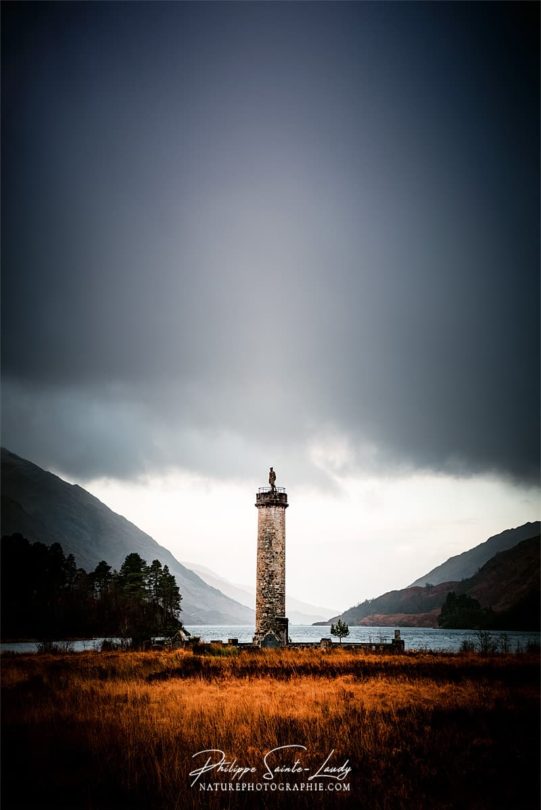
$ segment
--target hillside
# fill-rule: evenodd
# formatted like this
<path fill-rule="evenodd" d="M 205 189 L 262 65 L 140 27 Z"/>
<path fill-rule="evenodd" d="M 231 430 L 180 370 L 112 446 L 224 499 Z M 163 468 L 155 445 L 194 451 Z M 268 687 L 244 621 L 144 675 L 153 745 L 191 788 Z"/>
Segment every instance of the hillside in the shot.
<path fill-rule="evenodd" d="M 176 578 L 182 595 L 182 619 L 185 624 L 253 624 L 254 612 L 210 586 L 195 573 L 184 566 L 166 549 L 124 517 L 114 512 L 95 497 L 78 485 L 73 485 L 2 448 L 1 453 L 2 493 L 2 535 L 20 533 L 31 541 L 40 541 L 48 545 L 59 541 L 66 554 L 72 553 L 78 565 L 88 570 L 93 569 L 101 560 L 105 560 L 114 567 L 119 567 L 128 553 L 136 552 L 149 562 L 156 558 L 167 565 Z"/>
<path fill-rule="evenodd" d="M 540 612 L 540 539 L 538 535 L 522 542 L 513 548 L 499 553 L 485 564 L 475 576 L 458 584 L 456 593 L 466 593 L 479 601 L 482 607 L 491 607 L 501 618 L 499 626 L 510 629 L 519 625 L 525 629 L 539 628 Z"/>
<path fill-rule="evenodd" d="M 255 608 L 256 592 L 255 587 L 233 584 L 215 572 L 205 566 L 185 561 L 186 566 L 197 573 L 208 584 L 218 589 L 231 598 L 249 607 Z M 331 609 L 306 603 L 293 597 L 288 594 L 286 596 L 286 613 L 291 624 L 301 625 L 314 623 L 323 620 L 337 609 Z"/>
<path fill-rule="evenodd" d="M 471 549 L 452 557 L 413 582 L 410 587 L 423 586 L 427 584 L 437 585 L 447 581 L 459 581 L 474 576 L 484 564 L 498 553 L 511 548 L 526 539 L 539 533 L 541 525 L 539 521 L 527 523 L 517 528 L 510 529 L 492 537 Z"/>
<path fill-rule="evenodd" d="M 495 621 L 499 629 L 535 629 L 539 627 L 540 583 L 540 536 L 536 534 L 512 548 L 497 554 L 491 559 L 472 577 L 458 582 L 450 581 L 433 586 L 413 586 L 400 590 L 392 591 L 372 600 L 368 600 L 329 620 L 334 622 L 339 618 L 352 625 L 361 625 L 437 626 L 438 615 L 448 593 L 466 594 L 478 600 L 482 607 L 492 608 L 496 615 Z"/>
<path fill-rule="evenodd" d="M 437 617 L 448 592 L 454 589 L 455 583 L 444 583 L 434 587 L 412 587 L 388 592 L 376 598 L 364 602 L 329 620 L 333 623 L 339 618 L 352 625 L 383 626 L 397 624 L 401 626 L 422 626 L 433 627 L 437 626 Z"/>

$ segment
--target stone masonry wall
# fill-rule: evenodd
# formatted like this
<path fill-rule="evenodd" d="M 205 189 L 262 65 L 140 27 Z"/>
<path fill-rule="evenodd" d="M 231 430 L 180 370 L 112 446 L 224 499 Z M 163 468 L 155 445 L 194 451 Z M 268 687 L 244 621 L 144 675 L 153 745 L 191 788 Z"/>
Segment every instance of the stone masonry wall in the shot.
<path fill-rule="evenodd" d="M 270 494 L 263 499 L 258 495 L 258 529 L 256 607 L 256 627 L 255 640 L 260 641 L 269 631 L 275 633 L 279 638 L 283 633 L 283 627 L 276 621 L 276 617 L 285 617 L 285 510 L 287 506 L 287 496 L 283 495 L 279 498 Z"/>

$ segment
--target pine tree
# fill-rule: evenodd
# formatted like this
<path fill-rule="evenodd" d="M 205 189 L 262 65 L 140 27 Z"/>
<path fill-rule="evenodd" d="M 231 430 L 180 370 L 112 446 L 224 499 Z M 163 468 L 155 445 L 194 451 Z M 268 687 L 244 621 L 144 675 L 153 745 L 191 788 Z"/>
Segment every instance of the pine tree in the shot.
<path fill-rule="evenodd" d="M 147 584 L 150 600 L 155 608 L 159 607 L 160 601 L 160 584 L 163 573 L 162 564 L 158 559 L 152 561 L 151 565 L 148 567 Z"/>
<path fill-rule="evenodd" d="M 337 623 L 331 626 L 331 635 L 339 637 L 340 644 L 343 637 L 347 637 L 349 634 L 349 628 L 347 624 L 340 619 L 338 619 Z"/>
<path fill-rule="evenodd" d="M 151 612 L 148 608 L 148 593 L 147 586 L 148 566 L 139 554 L 131 553 L 125 559 L 120 569 L 117 579 L 117 585 L 119 589 L 119 604 L 121 624 L 121 634 L 132 638 L 136 643 L 152 635 L 153 630 Z"/>
<path fill-rule="evenodd" d="M 167 565 L 164 565 L 160 580 L 159 589 L 160 601 L 163 612 L 163 626 L 166 633 L 174 632 L 180 625 L 179 618 L 179 614 L 181 610 L 181 595 L 174 576 L 170 573 Z"/>
<path fill-rule="evenodd" d="M 113 571 L 106 561 L 101 561 L 91 573 L 77 567 L 72 554 L 66 556 L 58 543 L 48 546 L 38 542 L 32 544 L 20 535 L 2 537 L 1 596 L 2 631 L 6 638 L 25 636 L 57 639 L 67 636 L 108 635 L 130 637 L 136 644 L 155 635 L 173 635 L 180 627 L 181 596 L 175 578 L 165 566 L 155 559 L 150 565 L 137 553 L 128 554 L 119 571 Z"/>
<path fill-rule="evenodd" d="M 111 566 L 106 561 L 102 560 L 98 564 L 91 575 L 95 597 L 99 599 L 102 598 L 112 583 L 113 577 L 111 571 Z"/>

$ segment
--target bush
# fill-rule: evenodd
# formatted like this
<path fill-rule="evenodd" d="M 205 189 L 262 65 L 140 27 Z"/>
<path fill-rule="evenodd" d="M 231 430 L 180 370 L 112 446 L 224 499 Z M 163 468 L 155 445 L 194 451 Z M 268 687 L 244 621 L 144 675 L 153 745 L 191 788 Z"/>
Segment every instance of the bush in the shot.
<path fill-rule="evenodd" d="M 37 646 L 37 654 L 64 654 L 73 652 L 73 644 L 69 641 L 60 641 L 56 642 L 50 641 L 40 641 Z"/>
<path fill-rule="evenodd" d="M 449 592 L 443 605 L 438 620 L 439 627 L 460 629 L 481 628 L 486 627 L 489 623 L 491 616 L 491 611 L 480 607 L 480 603 L 475 599 L 466 594 L 462 594 L 458 595 L 454 592 Z"/>
<path fill-rule="evenodd" d="M 104 639 L 101 644 L 100 648 L 101 652 L 108 652 L 117 651 L 121 648 L 121 644 L 108 639 Z"/>
<path fill-rule="evenodd" d="M 493 638 L 490 632 L 483 630 L 479 630 L 477 633 L 477 641 L 480 654 L 484 655 L 488 655 L 493 654 L 497 651 L 497 643 Z"/>

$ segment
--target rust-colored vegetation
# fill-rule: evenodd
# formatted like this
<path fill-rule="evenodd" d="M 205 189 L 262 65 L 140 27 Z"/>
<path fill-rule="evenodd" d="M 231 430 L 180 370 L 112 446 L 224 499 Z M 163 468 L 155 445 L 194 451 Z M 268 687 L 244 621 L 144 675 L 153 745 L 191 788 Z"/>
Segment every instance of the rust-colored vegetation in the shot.
<path fill-rule="evenodd" d="M 441 808 L 538 808 L 538 660 L 534 655 L 496 656 L 427 654 L 369 655 L 335 649 L 270 651 L 232 655 L 194 655 L 191 651 L 103 653 L 3 657 L 4 808 L 138 808 L 161 809 L 276 807 L 346 807 L 370 810 Z M 335 763 L 350 762 L 349 792 L 292 792 L 201 791 L 200 782 L 232 781 L 229 776 L 207 775 L 191 788 L 188 773 L 203 761 L 191 759 L 201 749 L 218 748 L 241 765 L 255 766 L 258 772 L 242 781 L 262 781 L 262 758 L 269 749 L 288 744 L 305 745 L 301 763 L 314 772 L 333 748 Z M 279 777 L 294 783 L 305 777 Z"/>

